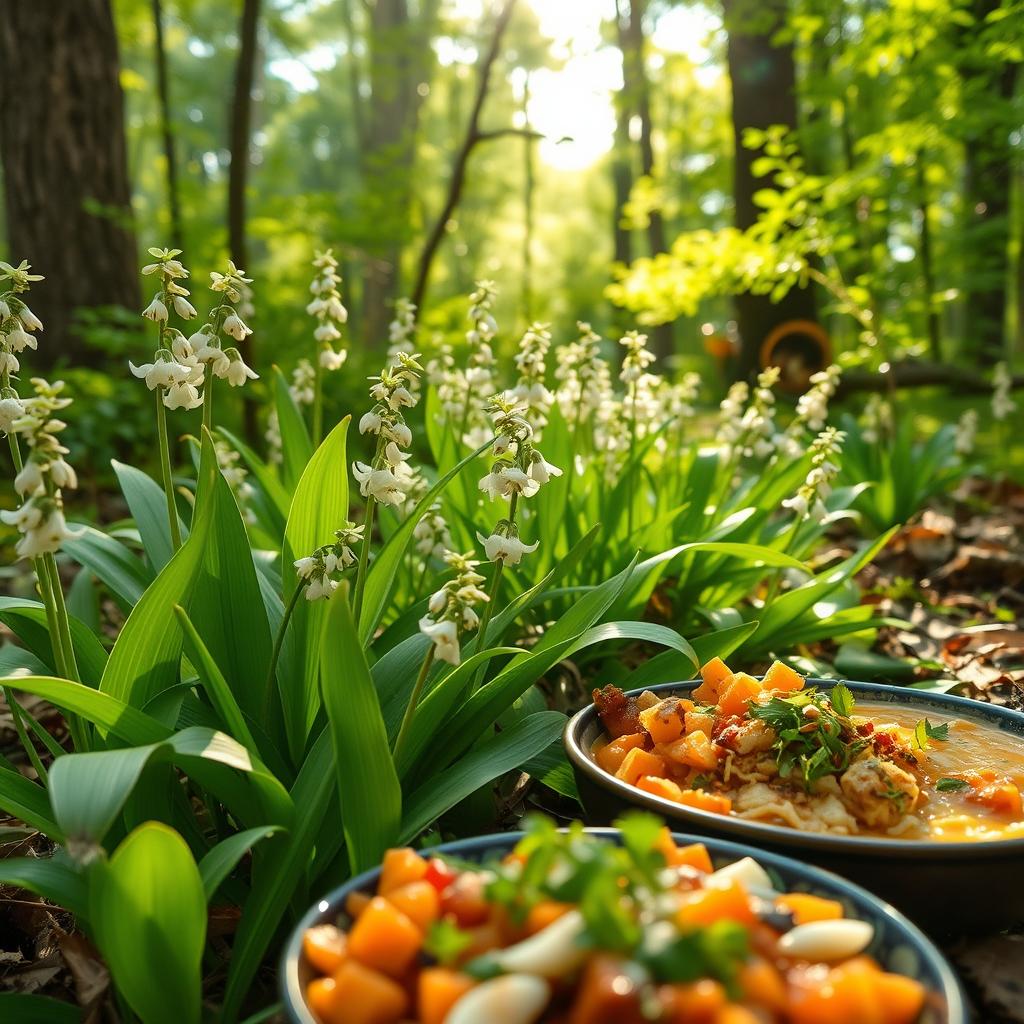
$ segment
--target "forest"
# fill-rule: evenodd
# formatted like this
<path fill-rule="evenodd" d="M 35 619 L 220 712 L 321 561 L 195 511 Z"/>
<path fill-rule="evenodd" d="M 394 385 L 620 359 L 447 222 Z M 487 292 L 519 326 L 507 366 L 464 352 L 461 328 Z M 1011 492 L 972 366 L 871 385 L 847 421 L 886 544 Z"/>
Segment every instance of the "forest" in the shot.
<path fill-rule="evenodd" d="M 1024 1020 L 1018 983 L 1024 952 L 1024 477 L 1024 1 L 1004 0 L 4 0 L 0 5 L 0 823 L 0 1020 L 28 1024 L 550 1024 L 1013 1024 Z"/>

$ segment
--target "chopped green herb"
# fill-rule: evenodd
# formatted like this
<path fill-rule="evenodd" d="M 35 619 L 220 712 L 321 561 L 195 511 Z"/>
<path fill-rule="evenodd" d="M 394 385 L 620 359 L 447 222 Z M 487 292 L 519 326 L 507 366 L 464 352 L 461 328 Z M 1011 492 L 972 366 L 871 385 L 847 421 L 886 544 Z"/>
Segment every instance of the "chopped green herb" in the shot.
<path fill-rule="evenodd" d="M 965 780 L 949 777 L 943 777 L 938 780 L 935 787 L 938 792 L 946 792 L 957 791 L 966 788 L 970 785 Z"/>
<path fill-rule="evenodd" d="M 944 741 L 948 739 L 949 727 L 948 723 L 933 727 L 927 718 L 919 721 L 915 727 L 913 737 L 913 748 L 923 750 L 928 749 L 930 745 L 929 740 Z"/>
<path fill-rule="evenodd" d="M 831 690 L 830 697 L 832 705 L 837 714 L 843 717 L 850 717 L 854 710 L 855 704 L 854 696 L 848 687 L 844 684 L 838 683 Z"/>
<path fill-rule="evenodd" d="M 451 966 L 472 943 L 472 937 L 448 919 L 442 918 L 432 923 L 426 934 L 423 948 L 425 952 L 443 966 Z"/>
<path fill-rule="evenodd" d="M 713 977 L 724 984 L 732 997 L 738 997 L 736 979 L 740 966 L 749 958 L 750 948 L 746 928 L 735 922 L 723 920 L 701 929 L 680 934 L 668 943 L 643 947 L 636 958 L 660 980 L 672 983 L 689 983 L 705 977 Z"/>

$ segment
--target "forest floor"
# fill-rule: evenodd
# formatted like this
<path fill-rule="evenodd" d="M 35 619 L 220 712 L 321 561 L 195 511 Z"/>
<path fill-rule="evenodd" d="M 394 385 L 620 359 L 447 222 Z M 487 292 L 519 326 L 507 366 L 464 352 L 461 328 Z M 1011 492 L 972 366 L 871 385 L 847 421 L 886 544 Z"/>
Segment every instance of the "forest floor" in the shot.
<path fill-rule="evenodd" d="M 873 647 L 848 651 L 839 659 L 840 673 L 847 678 L 881 678 L 908 683 L 937 680 L 959 685 L 962 694 L 1024 710 L 1024 486 L 973 478 L 953 494 L 934 502 L 909 526 L 900 531 L 859 578 L 867 601 L 877 602 L 885 615 L 902 624 L 884 627 Z M 85 1009 L 83 1024 L 110 1021 L 109 976 L 99 956 L 84 937 L 74 932 L 71 916 L 26 892 L 0 886 L 0 990 L 42 994 L 67 1000 Z M 942 943 L 968 988 L 978 1024 L 1024 1024 L 1024 921 L 1020 930 Z M 567 820 L 579 812 L 576 804 L 524 778 L 507 792 L 499 827 L 513 827 L 527 809 L 540 809 Z M 0 858 L 49 853 L 47 840 L 16 822 L 0 820 Z M 0 752 L 29 774 L 7 706 L 0 701 Z M 23 697 L 23 707 L 57 735 L 63 726 L 59 713 L 45 702 Z M 578 706 L 588 698 L 582 679 L 571 674 L 559 686 L 555 703 Z M 858 540 L 853 534 L 833 536 L 836 557 L 844 556 Z M 830 661 L 836 660 L 836 648 L 828 642 L 803 654 Z M 236 919 L 230 915 L 213 923 L 223 935 Z"/>

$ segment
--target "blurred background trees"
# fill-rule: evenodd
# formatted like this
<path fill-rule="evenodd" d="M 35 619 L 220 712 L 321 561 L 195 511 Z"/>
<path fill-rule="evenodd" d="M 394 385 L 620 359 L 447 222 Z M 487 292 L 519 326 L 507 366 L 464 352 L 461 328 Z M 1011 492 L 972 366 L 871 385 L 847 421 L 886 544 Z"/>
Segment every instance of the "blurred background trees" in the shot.
<path fill-rule="evenodd" d="M 817 324 L 842 362 L 873 368 L 894 358 L 979 366 L 1011 357 L 1022 345 L 1024 195 L 1021 76 L 1024 4 L 1016 0 L 386 0 L 8 0 L 0 24 L 0 141 L 5 201 L 0 229 L 9 258 L 27 258 L 50 279 L 39 291 L 50 357 L 97 365 L 132 348 L 139 301 L 136 254 L 150 244 L 181 244 L 202 276 L 231 256 L 256 278 L 255 340 L 263 363 L 291 364 L 310 334 L 301 312 L 311 250 L 332 244 L 339 256 L 356 352 L 382 352 L 394 298 L 417 291 L 426 296 L 425 324 L 441 333 L 459 327 L 462 297 L 478 276 L 499 280 L 499 322 L 510 337 L 533 318 L 554 321 L 557 334 L 586 318 L 610 330 L 641 320 L 669 366 L 746 376 L 758 365 L 766 339 L 797 324 Z M 796 149 L 796 179 L 766 175 L 765 130 L 782 124 Z M 799 327 L 787 343 L 805 363 L 821 338 Z M 801 270 L 772 264 L 782 252 L 807 263 Z M 745 231 L 743 265 L 730 225 Z"/>

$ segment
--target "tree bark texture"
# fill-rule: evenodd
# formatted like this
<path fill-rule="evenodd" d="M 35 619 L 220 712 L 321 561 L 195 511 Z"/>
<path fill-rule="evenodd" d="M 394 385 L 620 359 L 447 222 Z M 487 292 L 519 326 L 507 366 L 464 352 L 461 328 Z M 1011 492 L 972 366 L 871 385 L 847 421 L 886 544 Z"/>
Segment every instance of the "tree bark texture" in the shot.
<path fill-rule="evenodd" d="M 47 279 L 33 286 L 30 304 L 47 328 L 36 366 L 62 358 L 85 359 L 83 340 L 74 328 L 77 310 L 108 306 L 141 309 L 135 237 L 133 231 L 117 41 L 109 0 L 5 0 L 0 18 L 0 158 L 3 162 L 9 261 L 27 260 Z"/>
<path fill-rule="evenodd" d="M 735 145 L 734 173 L 735 225 L 744 230 L 756 223 L 760 211 L 754 200 L 754 194 L 769 183 L 754 176 L 753 166 L 758 154 L 742 145 L 746 128 L 764 129 L 773 125 L 785 125 L 795 130 L 797 123 L 797 102 L 792 44 L 773 39 L 785 20 L 787 0 L 723 0 L 728 38 L 727 57 L 732 86 L 732 117 Z M 748 379 L 758 371 L 760 346 L 774 327 L 788 320 L 816 320 L 815 296 L 808 288 L 793 288 L 776 304 L 768 296 L 745 293 L 734 298 L 742 349 L 737 368 L 737 377 Z"/>
<path fill-rule="evenodd" d="M 152 0 L 152 12 L 154 27 L 154 61 L 156 66 L 162 142 L 164 151 L 166 187 L 171 229 L 171 242 L 174 247 L 185 249 L 184 236 L 178 180 L 176 146 L 173 125 L 172 109 L 164 33 L 164 20 L 161 0 Z"/>

